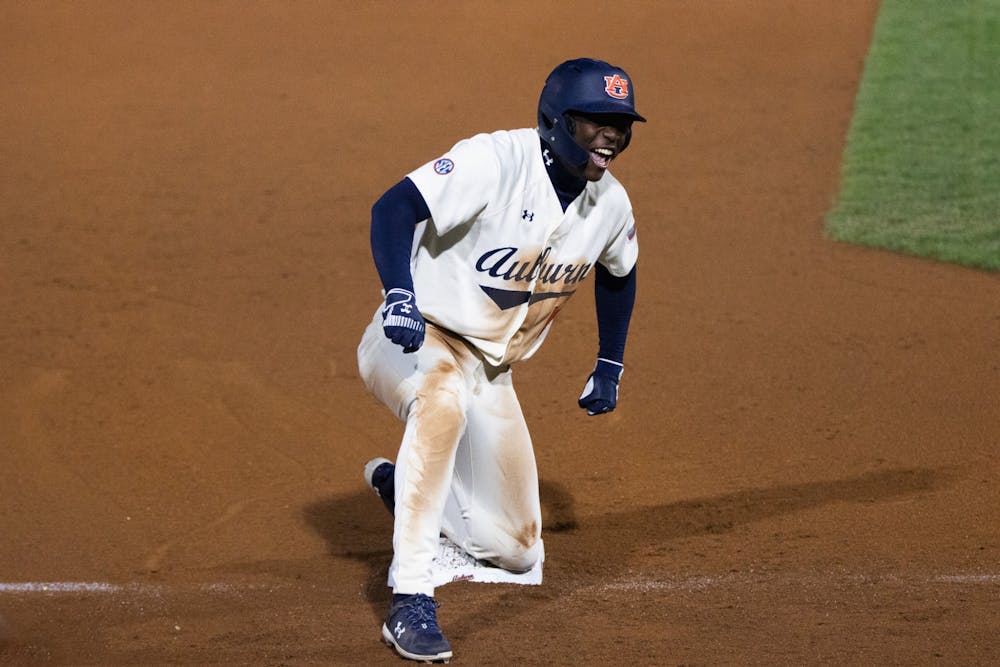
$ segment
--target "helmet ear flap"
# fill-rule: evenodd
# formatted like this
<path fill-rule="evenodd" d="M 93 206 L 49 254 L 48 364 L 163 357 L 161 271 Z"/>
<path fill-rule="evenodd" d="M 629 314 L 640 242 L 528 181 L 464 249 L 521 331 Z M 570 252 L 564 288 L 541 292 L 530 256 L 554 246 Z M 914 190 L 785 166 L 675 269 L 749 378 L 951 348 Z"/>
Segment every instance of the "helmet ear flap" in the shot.
<path fill-rule="evenodd" d="M 549 116 L 549 115 L 543 112 L 540 112 L 539 115 L 542 125 L 546 130 L 551 130 L 554 126 L 554 121 Z"/>

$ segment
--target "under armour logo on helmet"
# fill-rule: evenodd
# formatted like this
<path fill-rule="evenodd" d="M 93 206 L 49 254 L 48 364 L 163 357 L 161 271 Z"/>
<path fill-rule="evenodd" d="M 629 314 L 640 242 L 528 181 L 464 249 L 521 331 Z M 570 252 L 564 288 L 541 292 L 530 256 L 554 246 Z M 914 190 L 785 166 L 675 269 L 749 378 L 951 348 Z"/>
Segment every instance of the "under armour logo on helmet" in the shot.
<path fill-rule="evenodd" d="M 606 84 L 605 92 L 610 96 L 616 99 L 626 99 L 629 94 L 629 80 L 615 73 L 613 76 L 604 76 Z"/>

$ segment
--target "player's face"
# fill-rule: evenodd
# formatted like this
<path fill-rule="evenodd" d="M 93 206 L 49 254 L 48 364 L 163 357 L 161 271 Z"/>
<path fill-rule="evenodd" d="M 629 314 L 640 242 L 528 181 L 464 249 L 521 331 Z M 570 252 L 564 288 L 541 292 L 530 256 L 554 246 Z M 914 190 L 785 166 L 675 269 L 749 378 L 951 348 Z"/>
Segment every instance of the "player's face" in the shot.
<path fill-rule="evenodd" d="M 581 174 L 589 181 L 597 181 L 601 179 L 613 160 L 623 149 L 626 137 L 633 121 L 630 117 L 618 114 L 572 114 L 575 124 L 575 141 L 589 152 L 589 159 Z"/>

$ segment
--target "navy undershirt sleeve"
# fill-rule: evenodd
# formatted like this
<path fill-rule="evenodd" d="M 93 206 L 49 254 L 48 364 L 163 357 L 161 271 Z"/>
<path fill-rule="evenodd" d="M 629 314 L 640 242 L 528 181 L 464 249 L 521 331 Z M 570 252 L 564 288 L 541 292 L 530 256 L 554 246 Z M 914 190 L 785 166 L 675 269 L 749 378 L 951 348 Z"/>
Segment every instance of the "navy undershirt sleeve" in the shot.
<path fill-rule="evenodd" d="M 616 277 L 601 264 L 597 262 L 595 278 L 595 298 L 599 338 L 599 348 L 598 357 L 619 363 L 623 362 L 624 353 L 629 324 L 635 300 L 637 279 L 635 266 L 625 277 Z"/>
<path fill-rule="evenodd" d="M 410 263 L 415 226 L 420 222 L 430 217 L 430 211 L 419 190 L 409 178 L 404 178 L 381 196 L 372 207 L 370 241 L 374 262 L 384 289 L 400 288 L 413 292 L 413 282 Z"/>

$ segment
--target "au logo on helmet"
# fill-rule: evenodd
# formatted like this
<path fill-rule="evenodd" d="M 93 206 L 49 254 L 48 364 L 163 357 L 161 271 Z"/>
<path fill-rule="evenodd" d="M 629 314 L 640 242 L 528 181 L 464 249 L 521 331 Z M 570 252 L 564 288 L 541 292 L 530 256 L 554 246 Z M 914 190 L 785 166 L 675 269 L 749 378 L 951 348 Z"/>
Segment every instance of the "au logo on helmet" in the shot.
<path fill-rule="evenodd" d="M 605 92 L 610 96 L 617 99 L 626 99 L 629 94 L 629 80 L 616 73 L 612 76 L 605 76 L 604 79 L 606 83 Z"/>

